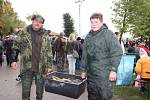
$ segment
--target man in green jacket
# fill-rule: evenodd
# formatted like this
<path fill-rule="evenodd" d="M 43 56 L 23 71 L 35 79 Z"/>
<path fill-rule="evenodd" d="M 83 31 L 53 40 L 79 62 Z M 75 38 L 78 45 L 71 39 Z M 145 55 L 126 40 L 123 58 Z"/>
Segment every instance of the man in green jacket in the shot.
<path fill-rule="evenodd" d="M 21 58 L 20 59 L 20 65 L 22 86 L 22 100 L 30 100 L 30 94 L 33 77 L 35 77 L 36 89 L 36 100 L 42 100 L 44 88 L 44 79 L 42 75 L 46 70 L 47 68 L 47 71 L 51 70 L 51 49 L 49 43 L 49 35 L 53 34 L 51 32 L 44 29 L 43 26 L 45 20 L 44 19 L 42 16 L 37 14 L 38 15 L 33 15 L 32 19 L 32 24 L 28 26 L 27 27 L 24 31 L 21 31 L 15 39 L 14 42 L 13 48 L 15 49 L 19 49 L 20 51 Z M 15 59 L 16 54 L 14 50 L 11 55 L 11 67 L 15 69 L 16 69 L 16 57 Z"/>
<path fill-rule="evenodd" d="M 114 33 L 107 28 L 106 24 L 103 23 L 103 18 L 102 14 L 98 13 L 94 13 L 90 18 L 91 25 L 91 29 L 87 36 L 86 36 L 83 48 L 82 60 L 81 61 L 81 66 L 84 71 L 87 71 L 87 82 L 88 96 L 88 100 L 111 100 L 113 95 L 112 90 L 112 85 L 111 81 L 115 80 L 116 78 L 116 72 L 118 65 L 119 65 L 122 54 L 122 50 L 119 42 L 117 38 Z M 80 77 L 84 77 L 85 73 L 83 72 Z"/>

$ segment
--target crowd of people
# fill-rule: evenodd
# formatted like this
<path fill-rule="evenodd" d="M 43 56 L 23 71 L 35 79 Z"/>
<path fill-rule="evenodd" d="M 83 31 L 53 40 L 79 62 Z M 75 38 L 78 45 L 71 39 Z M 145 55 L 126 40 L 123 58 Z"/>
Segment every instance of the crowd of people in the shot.
<path fill-rule="evenodd" d="M 67 67 L 68 64 L 69 68 L 69 74 L 75 74 L 75 70 L 78 69 L 80 69 L 80 65 L 82 54 L 83 45 L 84 39 L 82 39 L 79 37 L 77 37 L 75 33 L 71 33 L 69 37 L 65 37 L 63 31 L 62 33 L 61 31 L 60 36 L 58 36 L 52 39 L 51 43 L 53 59 L 53 63 L 56 67 L 58 72 L 59 71 L 62 72 L 65 70 L 63 69 Z M 78 57 L 74 57 L 73 53 L 74 51 L 76 52 Z"/>
<path fill-rule="evenodd" d="M 111 100 L 113 95 L 112 90 L 112 85 L 110 81 L 116 80 L 116 70 L 119 64 L 122 55 L 122 51 L 121 46 L 117 38 L 113 32 L 108 29 L 107 25 L 103 23 L 103 15 L 100 13 L 95 13 L 90 17 L 91 25 L 91 29 L 89 33 L 84 40 L 76 35 L 75 33 L 71 33 L 69 37 L 65 37 L 63 32 L 58 33 L 47 30 L 43 27 L 45 20 L 41 15 L 33 15 L 31 19 L 32 23 L 25 28 L 25 30 L 19 31 L 17 32 L 16 37 L 12 36 L 13 40 L 11 51 L 10 55 L 9 64 L 11 68 L 16 69 L 17 67 L 17 58 L 19 52 L 20 54 L 20 74 L 22 86 L 22 100 L 30 100 L 30 94 L 33 78 L 35 79 L 36 87 L 36 100 L 42 100 L 43 96 L 44 88 L 44 79 L 43 75 L 52 71 L 52 66 L 55 65 L 57 69 L 55 70 L 62 72 L 64 71 L 65 65 L 68 65 L 69 72 L 67 73 L 74 75 L 76 74 L 76 69 L 81 69 L 81 78 L 87 77 L 88 99 L 91 100 Z"/>
<path fill-rule="evenodd" d="M 127 39 L 125 43 L 124 44 L 124 45 L 126 49 L 126 54 L 131 55 L 135 55 L 135 57 L 134 68 L 133 73 L 135 73 L 136 77 L 135 79 L 134 86 L 140 88 L 141 93 L 144 94 L 144 93 L 147 89 L 146 84 L 136 80 L 150 81 L 150 72 L 149 74 L 150 68 L 150 41 L 144 41 L 146 40 L 140 41 L 140 39 L 133 39 L 131 40 Z"/>
<path fill-rule="evenodd" d="M 127 52 L 130 53 L 138 53 L 139 52 L 139 48 L 143 48 L 148 54 L 149 56 L 150 54 L 150 48 L 149 50 L 150 46 L 150 43 L 148 41 L 142 42 L 138 40 L 128 40 L 128 41 L 125 45 L 127 48 Z"/>
<path fill-rule="evenodd" d="M 1 36 L 0 39 L 0 65 L 2 68 L 3 64 L 3 63 L 5 60 L 4 58 L 6 58 L 6 61 L 8 67 L 10 67 L 11 61 L 10 62 L 11 57 L 10 59 L 11 56 L 11 53 L 15 51 L 16 55 L 16 62 L 18 59 L 19 50 L 18 49 L 14 50 L 13 47 L 13 42 L 16 35 L 8 34 L 10 35 L 5 36 Z"/>
<path fill-rule="evenodd" d="M 139 53 L 140 58 L 138 60 L 135 67 L 135 71 L 137 74 L 137 78 L 135 79 L 150 81 L 150 57 L 149 57 L 147 52 L 142 48 L 140 48 Z M 142 93 L 146 92 L 144 91 L 148 89 L 145 87 L 147 85 L 143 83 L 142 85 L 139 81 L 140 85 L 140 89 Z"/>

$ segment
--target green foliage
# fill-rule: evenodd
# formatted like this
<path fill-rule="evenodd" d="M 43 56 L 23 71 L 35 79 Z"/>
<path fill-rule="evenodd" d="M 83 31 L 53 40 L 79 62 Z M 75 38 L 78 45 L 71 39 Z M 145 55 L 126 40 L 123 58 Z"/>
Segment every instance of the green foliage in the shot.
<path fill-rule="evenodd" d="M 119 30 L 121 34 L 125 33 L 126 32 L 130 32 L 134 34 L 134 35 L 138 35 L 149 36 L 150 30 L 150 9 L 149 11 L 150 7 L 150 0 L 116 0 L 114 1 L 114 5 L 113 9 L 114 13 L 113 16 L 112 21 L 116 26 Z"/>
<path fill-rule="evenodd" d="M 63 17 L 64 23 L 63 22 L 64 28 L 64 32 L 67 37 L 72 33 L 74 32 L 74 23 L 72 18 L 69 13 L 65 13 L 64 15 L 63 13 Z"/>
<path fill-rule="evenodd" d="M 0 33 L 3 34 L 8 34 L 8 33 L 13 31 L 14 28 L 19 27 L 24 27 L 25 26 L 25 22 L 22 21 L 18 19 L 17 13 L 15 12 L 14 12 L 13 8 L 12 8 L 10 3 L 6 1 L 2 0 L 0 0 Z"/>
<path fill-rule="evenodd" d="M 150 9 L 149 11 L 150 7 L 150 0 L 132 0 L 131 2 L 130 0 L 129 12 L 130 10 L 130 15 L 129 20 L 132 27 L 132 29 L 131 27 L 132 31 L 135 35 L 139 35 L 148 36 L 149 32 L 150 34 L 150 28 L 149 30 L 150 22 L 149 24 L 150 20 Z"/>
<path fill-rule="evenodd" d="M 115 1 L 114 4 L 113 12 L 114 12 L 113 16 L 112 21 L 116 26 L 119 30 L 120 32 L 122 27 L 123 21 L 123 19 L 126 14 L 127 16 L 127 10 L 126 12 L 127 6 L 125 5 L 127 5 L 125 1 L 126 0 L 117 0 L 119 1 Z"/>
<path fill-rule="evenodd" d="M 120 42 L 123 34 L 124 33 L 129 31 L 128 28 L 129 27 L 128 20 L 128 14 L 129 16 L 128 7 L 129 3 L 128 0 L 117 0 L 113 2 L 114 4 L 113 12 L 114 12 L 113 16 L 112 21 L 115 25 L 117 29 L 118 29 L 121 34 L 120 35 L 120 40 L 119 38 Z"/>
<path fill-rule="evenodd" d="M 143 94 L 142 94 L 138 88 L 135 88 L 131 86 L 115 86 L 114 90 L 114 94 L 118 96 L 120 99 L 119 100 L 147 100 L 147 96 L 148 94 L 147 93 Z M 117 100 L 119 99 L 115 99 Z"/>

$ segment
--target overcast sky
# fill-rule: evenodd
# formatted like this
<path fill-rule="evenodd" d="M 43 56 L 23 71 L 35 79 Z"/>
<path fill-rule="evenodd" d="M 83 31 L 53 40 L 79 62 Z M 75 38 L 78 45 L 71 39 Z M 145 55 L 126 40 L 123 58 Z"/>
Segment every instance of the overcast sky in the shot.
<path fill-rule="evenodd" d="M 63 31 L 63 14 L 69 12 L 72 17 L 74 20 L 74 26 L 78 33 L 79 19 L 79 7 L 77 3 L 75 3 L 75 0 L 10 0 L 11 4 L 14 9 L 18 14 L 19 18 L 27 22 L 27 24 L 30 24 L 26 19 L 27 16 L 33 14 L 31 13 L 36 12 L 42 15 L 46 20 L 44 25 L 46 29 L 49 29 L 56 32 L 60 32 Z M 114 0 L 85 0 L 81 5 L 81 35 L 87 34 L 90 29 L 90 21 L 89 19 L 92 13 L 97 12 L 98 12 L 102 13 L 104 17 L 104 21 L 113 32 L 117 31 L 116 30 L 113 25 L 110 18 L 111 18 L 112 11 L 110 8 L 113 6 L 112 1 Z"/>

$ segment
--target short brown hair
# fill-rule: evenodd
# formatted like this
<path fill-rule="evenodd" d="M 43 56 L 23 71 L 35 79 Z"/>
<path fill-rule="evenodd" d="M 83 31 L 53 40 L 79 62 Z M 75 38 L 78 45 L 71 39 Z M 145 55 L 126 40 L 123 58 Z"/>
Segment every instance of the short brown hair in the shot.
<path fill-rule="evenodd" d="M 94 18 L 101 20 L 99 21 L 103 22 L 103 15 L 100 13 L 93 13 L 90 18 L 90 21 L 92 19 L 96 19 Z"/>

